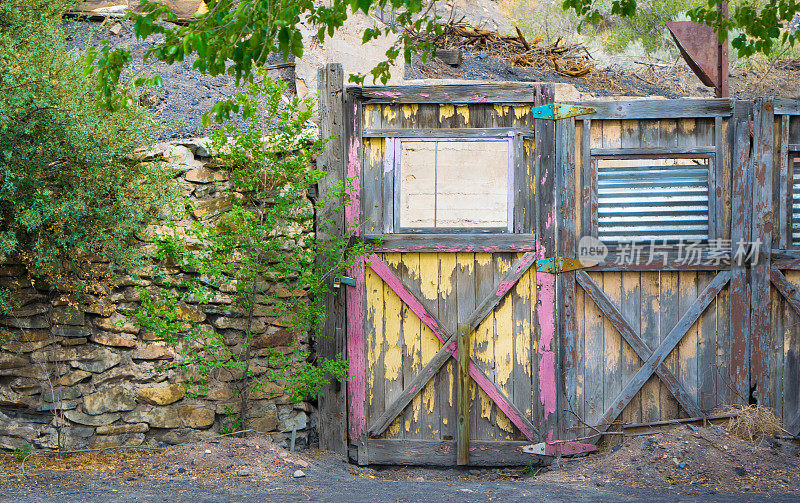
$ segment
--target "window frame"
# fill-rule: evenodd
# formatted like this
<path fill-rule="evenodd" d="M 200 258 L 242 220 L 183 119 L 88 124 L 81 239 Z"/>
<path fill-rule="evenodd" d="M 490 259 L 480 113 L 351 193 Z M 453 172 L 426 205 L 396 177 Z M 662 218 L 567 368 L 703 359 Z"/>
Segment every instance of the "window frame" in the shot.
<path fill-rule="evenodd" d="M 715 152 L 680 153 L 671 153 L 667 152 L 654 154 L 626 153 L 616 153 L 590 154 L 590 185 L 589 190 L 593 200 L 596 204 L 589 208 L 590 214 L 588 234 L 599 240 L 599 160 L 662 160 L 685 159 L 705 159 L 707 163 L 707 240 L 700 243 L 707 244 L 720 237 L 716 235 L 714 207 L 717 200 L 715 180 L 715 173 L 717 160 Z M 603 242 L 608 246 L 618 246 L 625 241 L 614 241 L 612 242 Z M 667 240 L 668 244 L 674 240 Z M 642 240 L 646 243 L 650 240 Z"/>
<path fill-rule="evenodd" d="M 385 160 L 383 182 L 383 210 L 384 234 L 403 235 L 438 234 L 515 234 L 515 209 L 522 205 L 522 191 L 518 184 L 518 158 L 522 140 L 521 133 L 510 133 L 504 136 L 468 137 L 425 137 L 407 136 L 387 137 L 385 141 Z M 487 142 L 508 142 L 508 165 L 507 172 L 508 188 L 506 209 L 507 223 L 506 227 L 401 227 L 400 222 L 402 176 L 401 155 L 403 142 Z"/>

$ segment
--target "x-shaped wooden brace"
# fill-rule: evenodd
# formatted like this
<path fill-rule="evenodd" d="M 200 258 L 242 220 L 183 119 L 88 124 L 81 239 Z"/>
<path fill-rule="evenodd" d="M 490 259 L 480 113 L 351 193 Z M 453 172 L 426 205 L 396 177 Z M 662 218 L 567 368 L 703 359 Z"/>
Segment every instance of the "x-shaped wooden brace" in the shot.
<path fill-rule="evenodd" d="M 800 295 L 796 286 L 790 283 L 783 273 L 778 269 L 771 269 L 771 282 L 786 300 L 789 305 L 793 308 L 798 316 L 800 316 Z M 791 419 L 786 422 L 787 430 L 795 435 L 800 429 L 800 410 L 798 410 Z"/>
<path fill-rule="evenodd" d="M 443 346 L 402 391 L 398 398 L 386 407 L 385 412 L 368 428 L 368 433 L 372 438 L 380 435 L 403 410 L 413 398 L 450 358 L 457 358 L 457 339 L 458 335 L 443 325 L 425 304 L 424 298 L 417 290 L 410 287 L 391 270 L 377 255 L 373 254 L 367 261 L 369 266 L 421 320 L 434 334 Z M 468 325 L 470 332 L 476 329 L 486 316 L 491 313 L 494 309 L 536 260 L 533 252 L 528 252 L 517 260 L 497 284 L 492 294 L 488 295 L 463 323 Z M 534 440 L 538 435 L 533 425 L 474 361 L 469 359 L 469 375 L 528 440 Z"/>
<path fill-rule="evenodd" d="M 719 272 L 663 340 L 655 351 L 651 351 L 631 328 L 622 315 L 585 272 L 580 271 L 575 275 L 579 283 L 645 363 L 640 368 L 629 380 L 604 414 L 596 428 L 597 433 L 589 440 L 595 443 L 609 427 L 636 394 L 653 374 L 657 373 L 676 398 L 690 415 L 698 416 L 702 415 L 693 399 L 677 381 L 674 375 L 663 365 L 664 361 L 687 332 L 731 278 L 731 271 L 725 270 Z"/>

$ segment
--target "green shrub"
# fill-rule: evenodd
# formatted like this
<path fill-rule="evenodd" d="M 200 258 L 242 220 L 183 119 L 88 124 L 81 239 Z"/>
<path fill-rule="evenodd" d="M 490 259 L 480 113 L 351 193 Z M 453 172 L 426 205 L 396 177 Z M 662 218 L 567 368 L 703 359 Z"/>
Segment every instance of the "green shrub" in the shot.
<path fill-rule="evenodd" d="M 84 78 L 84 63 L 79 51 L 69 51 L 66 46 L 60 13 L 72 3 L 64 0 L 7 0 L 0 3 L 0 203 L 0 264 L 11 257 L 21 260 L 35 274 L 60 290 L 83 292 L 120 271 L 136 266 L 139 258 L 136 248 L 130 246 L 132 235 L 156 214 L 157 209 L 169 196 L 167 175 L 159 164 L 138 162 L 126 157 L 137 147 L 149 143 L 155 123 L 143 109 L 133 104 L 109 113 L 98 105 L 94 77 Z"/>

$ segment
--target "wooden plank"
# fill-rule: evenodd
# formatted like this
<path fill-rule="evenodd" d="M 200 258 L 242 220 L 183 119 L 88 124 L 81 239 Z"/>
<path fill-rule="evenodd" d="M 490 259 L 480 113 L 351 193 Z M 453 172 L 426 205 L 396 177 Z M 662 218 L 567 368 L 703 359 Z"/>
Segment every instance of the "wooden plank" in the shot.
<path fill-rule="evenodd" d="M 594 148 L 590 151 L 592 156 L 601 157 L 605 156 L 610 157 L 617 158 L 626 156 L 645 159 L 658 159 L 666 156 L 678 158 L 692 158 L 709 156 L 715 153 L 715 148 L 707 146 L 678 146 L 674 147 L 655 147 L 633 148 Z"/>
<path fill-rule="evenodd" d="M 603 405 L 604 359 L 604 337 L 603 314 L 596 303 L 588 301 L 592 298 L 586 294 L 584 304 L 584 351 L 585 367 L 583 379 L 584 387 L 584 413 L 583 420 L 590 425 L 600 420 L 604 411 Z M 591 273 L 594 282 L 602 289 L 604 277 L 602 273 Z M 587 429 L 584 434 L 591 433 Z"/>
<path fill-rule="evenodd" d="M 643 361 L 647 361 L 651 357 L 653 352 L 647 344 L 642 340 L 622 313 L 586 272 L 578 271 L 576 276 L 578 284 L 594 302 L 606 318 Z M 685 387 L 679 383 L 676 377 L 665 365 L 661 364 L 655 369 L 656 373 L 690 416 L 700 415 L 699 409 L 692 395 L 686 391 Z"/>
<path fill-rule="evenodd" d="M 457 465 L 469 465 L 469 448 L 470 444 L 469 433 L 470 404 L 469 387 L 469 363 L 470 359 L 469 350 L 469 334 L 471 331 L 469 325 L 459 322 L 456 336 L 457 340 L 458 368 L 458 378 L 457 382 L 458 386 L 457 401 L 458 418 L 456 439 L 457 451 Z"/>
<path fill-rule="evenodd" d="M 365 129 L 363 132 L 363 137 L 368 138 L 428 138 L 451 139 L 472 139 L 505 138 L 518 134 L 524 137 L 534 137 L 534 130 L 531 128 L 481 128 L 448 127 L 444 128 L 377 128 Z M 454 117 L 464 117 L 461 114 L 457 115 L 453 114 Z"/>
<path fill-rule="evenodd" d="M 519 82 L 514 83 L 482 84 L 407 85 L 399 86 L 366 86 L 359 88 L 348 87 L 348 91 L 359 93 L 362 100 L 366 103 L 435 103 L 456 104 L 485 103 L 505 103 L 514 104 L 535 102 L 538 89 L 542 87 L 552 87 L 552 84 L 531 84 Z"/>
<path fill-rule="evenodd" d="M 349 362 L 348 399 L 350 443 L 362 446 L 366 436 L 366 381 L 365 305 L 366 301 L 365 290 L 365 276 L 363 259 L 359 259 L 348 270 L 348 275 L 357 281 L 354 287 L 346 289 L 347 303 L 347 351 Z M 361 136 L 361 104 L 348 98 L 344 102 L 345 134 L 347 161 L 345 175 L 350 181 L 348 190 L 349 202 L 345 207 L 345 224 L 357 235 L 361 234 L 363 210 L 361 205 L 363 173 L 362 169 L 363 147 Z"/>
<path fill-rule="evenodd" d="M 752 220 L 752 240 L 760 240 L 763 254 L 758 263 L 751 267 L 751 312 L 758 314 L 751 319 L 751 336 L 750 387 L 755 398 L 760 405 L 773 406 L 772 385 L 769 373 L 770 341 L 770 332 L 769 305 L 771 293 L 770 288 L 770 255 L 772 239 L 773 195 L 772 177 L 773 173 L 773 104 L 771 99 L 758 99 L 757 104 L 757 114 L 754 130 L 754 146 L 752 171 L 753 179 Z"/>
<path fill-rule="evenodd" d="M 614 401 L 612 406 L 607 409 L 601 422 L 595 427 L 602 432 L 606 431 L 610 425 L 645 382 L 652 376 L 656 368 L 661 365 L 683 336 L 695 322 L 719 292 L 730 280 L 730 271 L 721 271 L 700 295 L 691 307 L 681 318 L 675 326 L 662 341 L 660 346 L 655 350 L 640 369 L 627 383 Z M 592 439 L 596 442 L 599 438 L 599 434 Z"/>
<path fill-rule="evenodd" d="M 780 139 L 778 187 L 779 194 L 777 207 L 778 217 L 778 229 L 776 242 L 778 249 L 786 249 L 791 239 L 791 221 L 792 209 L 791 192 L 789 187 L 793 185 L 792 181 L 789 177 L 789 154 L 788 150 L 789 132 L 789 115 L 783 115 L 781 119 Z"/>
<path fill-rule="evenodd" d="M 581 106 L 593 108 L 597 111 L 589 117 L 593 120 L 608 119 L 656 119 L 669 118 L 673 119 L 724 116 L 730 116 L 733 110 L 733 99 L 678 99 L 676 100 L 641 100 L 623 101 L 619 100 L 609 101 L 585 101 L 580 103 Z"/>
<path fill-rule="evenodd" d="M 674 352 L 676 358 L 677 368 L 676 377 L 688 396 L 692 397 L 693 401 L 697 404 L 698 398 L 697 388 L 698 384 L 698 352 L 699 324 L 703 316 L 716 315 L 712 311 L 714 303 L 716 299 L 712 299 L 707 308 L 700 316 L 696 322 L 692 324 L 678 343 Z M 689 309 L 698 295 L 697 272 L 693 271 L 683 271 L 678 273 L 679 281 L 678 299 L 679 303 L 679 312 L 684 312 Z M 701 413 L 698 406 L 695 410 L 687 413 L 691 417 L 696 417 Z"/>
<path fill-rule="evenodd" d="M 553 439 L 558 433 L 559 414 L 558 409 L 559 396 L 563 391 L 563 381 L 555 377 L 561 374 L 557 357 L 559 338 L 556 310 L 556 275 L 541 273 L 536 273 L 537 293 L 536 322 L 535 326 L 537 338 L 539 402 L 542 408 L 542 421 L 540 425 L 540 435 Z M 557 249 L 557 219 L 556 193 L 558 189 L 556 177 L 555 125 L 552 121 L 536 120 L 536 144 L 538 165 L 537 170 L 537 219 L 538 252 L 541 257 L 551 256 Z M 549 91 L 541 93 L 542 102 L 552 102 L 552 95 Z"/>
<path fill-rule="evenodd" d="M 367 367 L 375 370 L 366 373 L 366 392 L 367 402 L 366 409 L 367 425 L 377 415 L 384 410 L 386 403 L 386 386 L 392 376 L 387 376 L 387 367 L 385 345 L 385 339 L 384 282 L 368 267 L 365 272 L 366 318 L 365 328 L 366 354 Z"/>
<path fill-rule="evenodd" d="M 775 98 L 774 103 L 775 115 L 800 115 L 800 101 L 796 98 Z"/>
<path fill-rule="evenodd" d="M 622 283 L 620 303 L 620 312 L 628 322 L 634 333 L 640 334 L 641 328 L 641 301 L 640 272 L 621 272 Z M 620 363 L 620 373 L 625 381 L 636 372 L 643 361 L 630 344 L 631 343 L 622 344 L 622 353 Z M 627 423 L 634 423 L 641 422 L 642 410 L 641 392 L 639 392 L 624 409 L 622 420 Z"/>
<path fill-rule="evenodd" d="M 641 339 L 650 347 L 657 347 L 660 343 L 660 272 L 640 272 L 641 296 Z M 662 382 L 654 377 L 646 381 L 641 391 L 642 409 L 642 421 L 649 422 L 660 420 L 661 415 L 660 407 Z"/>
<path fill-rule="evenodd" d="M 457 460 L 456 441 L 414 441 L 391 439 L 369 439 L 366 444 L 365 456 L 369 464 L 447 466 L 451 467 L 455 465 Z M 486 441 L 470 440 L 470 466 L 525 466 L 541 461 L 539 456 L 522 452 L 521 448 L 530 444 L 530 442 L 516 441 Z"/>
<path fill-rule="evenodd" d="M 786 310 L 783 314 L 787 321 L 787 328 L 782 349 L 784 353 L 783 362 L 783 419 L 788 431 L 794 434 L 800 433 L 800 329 L 799 316 L 790 310 Z M 792 285 L 800 284 L 800 273 L 792 271 L 786 273 L 787 282 Z"/>
<path fill-rule="evenodd" d="M 660 309 L 659 313 L 660 321 L 659 346 L 664 343 L 668 336 L 679 321 L 682 313 L 680 312 L 679 273 L 661 271 L 659 281 L 659 295 Z M 663 381 L 659 383 L 660 391 L 660 416 L 662 420 L 673 419 L 679 417 L 679 406 L 667 389 Z M 678 359 L 675 351 L 670 351 L 665 358 L 665 364 L 676 376 L 679 371 Z"/>
<path fill-rule="evenodd" d="M 727 299 L 719 295 L 701 317 L 698 333 L 697 344 L 697 362 L 696 366 L 697 372 L 697 403 L 702 413 L 706 414 L 716 407 L 716 395 L 718 374 L 717 359 L 717 341 L 718 329 L 717 324 L 718 312 L 722 307 L 722 301 Z M 697 273 L 697 291 L 702 291 L 714 277 L 708 273 Z M 720 332 L 719 337 L 724 338 L 724 334 Z"/>
<path fill-rule="evenodd" d="M 443 345 L 454 334 L 434 316 L 425 305 L 420 295 L 410 289 L 406 282 L 399 278 L 395 274 L 378 256 L 374 254 L 366 260 L 370 268 L 376 272 L 421 321 L 424 325 L 428 327 Z M 509 400 L 499 387 L 489 379 L 483 370 L 478 367 L 472 362 L 470 366 L 470 375 L 473 379 L 528 439 L 532 439 L 535 431 L 531 423 Z M 451 354 L 454 358 L 458 357 L 454 350 Z"/>
<path fill-rule="evenodd" d="M 771 269 L 771 282 L 786 300 L 789 305 L 794 309 L 798 316 L 800 316 L 800 295 L 796 286 L 790 283 L 781 271 L 776 269 Z"/>
<path fill-rule="evenodd" d="M 383 319 L 384 363 L 386 380 L 384 384 L 385 402 L 384 410 L 389 409 L 392 402 L 401 398 L 405 384 L 412 377 L 411 365 L 414 345 L 413 334 L 406 334 L 405 330 L 411 325 L 411 319 L 415 319 L 413 316 L 408 316 L 408 309 L 386 283 L 381 280 L 384 298 Z M 411 411 L 405 411 L 393 422 L 389 422 L 384 438 L 405 438 L 407 429 L 405 418 L 412 416 Z M 400 254 L 386 254 L 382 257 L 389 265 L 398 265 L 402 263 L 404 257 Z M 416 319 L 417 328 L 420 322 Z"/>
<path fill-rule="evenodd" d="M 514 318 L 513 303 L 515 290 L 513 286 L 502 298 L 494 310 L 494 325 L 493 329 L 494 349 L 494 381 L 500 390 L 519 408 L 518 402 L 514 400 L 513 372 L 514 368 L 514 337 L 513 328 Z M 505 416 L 498 411 L 495 416 L 494 421 L 498 428 L 498 438 L 508 440 L 517 440 L 513 426 Z M 511 269 L 514 255 L 510 254 L 495 254 L 495 278 L 497 284 L 502 283 L 496 279 L 502 279 Z M 525 410 L 528 404 L 524 404 L 520 410 Z"/>
<path fill-rule="evenodd" d="M 750 322 L 750 291 L 747 282 L 747 272 L 744 264 L 737 261 L 732 264 L 732 274 L 730 290 L 730 342 L 728 352 L 730 359 L 726 380 L 730 383 L 730 403 L 748 403 L 750 384 L 749 372 Z M 740 243 L 751 242 L 751 205 L 752 175 L 750 155 L 750 118 L 737 116 L 732 119 L 733 123 L 732 152 L 732 218 L 731 231 L 732 249 L 734 253 Z"/>
<path fill-rule="evenodd" d="M 317 168 L 326 174 L 317 184 L 322 197 L 328 197 L 333 188 L 344 180 L 345 155 L 343 105 L 343 71 L 340 64 L 332 64 L 320 69 L 318 76 L 320 97 L 319 114 L 321 138 L 332 138 L 327 143 L 324 150 L 317 158 Z M 347 454 L 346 380 L 333 382 L 323 387 L 319 400 L 320 448 L 334 452 L 346 458 Z M 320 357 L 329 358 L 345 355 L 345 297 L 331 288 L 332 278 L 328 282 L 328 292 L 325 296 L 324 303 L 327 312 L 321 337 L 317 338 L 317 350 Z M 334 204 L 319 206 L 317 210 L 318 222 L 328 222 L 328 225 L 317 225 L 317 239 L 323 244 L 344 232 L 344 214 L 333 209 L 339 204 Z M 322 267 L 331 258 L 321 253 L 317 261 Z"/>
<path fill-rule="evenodd" d="M 438 439 L 449 440 L 455 438 L 457 419 L 457 411 L 455 405 L 457 395 L 455 361 L 451 360 L 446 362 L 435 376 L 435 390 L 440 423 L 438 427 Z M 458 321 L 458 279 L 459 273 L 457 254 L 442 253 L 437 255 L 439 264 L 438 297 L 438 315 L 440 319 L 449 320 L 451 324 Z"/>
<path fill-rule="evenodd" d="M 556 146 L 557 200 L 558 212 L 557 227 L 559 234 L 558 244 L 560 257 L 576 258 L 577 249 L 575 204 L 576 198 L 575 179 L 576 173 L 575 160 L 575 118 L 565 119 L 556 123 Z M 559 318 L 559 331 L 561 335 L 559 344 L 560 354 L 559 360 L 563 362 L 564 392 L 558 396 L 563 401 L 558 408 L 561 412 L 568 403 L 574 405 L 577 392 L 576 341 L 576 329 L 577 331 L 575 296 L 576 280 L 574 270 L 560 275 L 558 288 L 559 304 L 563 306 Z M 568 428 L 577 424 L 572 414 L 561 414 L 560 431 L 559 439 L 563 437 Z"/>
<path fill-rule="evenodd" d="M 496 418 L 498 413 L 497 408 L 488 396 L 477 385 L 473 385 L 470 392 L 474 405 L 471 418 L 471 434 L 473 438 L 482 440 L 499 439 L 500 431 Z M 472 346 L 473 361 L 482 368 L 490 379 L 496 381 L 496 367 L 497 359 L 495 355 L 495 315 L 491 312 L 473 333 Z M 495 254 L 480 253 L 475 255 L 474 275 L 473 279 L 475 283 L 473 309 L 458 318 L 464 320 L 471 316 L 478 302 L 492 294 L 496 286 L 495 277 L 500 275 L 496 272 Z"/>
<path fill-rule="evenodd" d="M 376 252 L 440 252 L 444 253 L 473 252 L 524 252 L 536 250 L 536 241 L 533 234 L 490 234 L 443 234 L 393 235 L 369 235 L 363 237 L 367 242 L 374 245 L 372 249 Z"/>

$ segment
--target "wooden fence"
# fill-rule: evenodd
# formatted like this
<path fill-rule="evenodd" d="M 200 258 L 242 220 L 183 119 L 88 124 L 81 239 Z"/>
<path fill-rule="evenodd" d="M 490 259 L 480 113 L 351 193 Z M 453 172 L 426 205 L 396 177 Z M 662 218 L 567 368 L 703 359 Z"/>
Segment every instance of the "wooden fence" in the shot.
<path fill-rule="evenodd" d="M 353 231 L 357 238 L 375 243 L 373 252 L 348 273 L 355 286 L 343 286 L 327 299 L 330 315 L 317 349 L 322 356 L 343 355 L 350 360 L 350 380 L 328 386 L 320 402 L 320 442 L 359 463 L 453 464 L 464 461 L 477 465 L 527 464 L 533 459 L 520 448 L 543 441 L 576 440 L 591 444 L 616 425 L 705 416 L 724 403 L 759 403 L 773 407 L 792 432 L 800 431 L 800 317 L 800 171 L 795 182 L 794 164 L 800 165 L 800 100 L 766 99 L 748 102 L 727 99 L 579 102 L 594 112 L 552 121 L 542 115 L 542 105 L 554 104 L 552 85 L 527 83 L 396 87 L 344 87 L 341 66 L 330 65 L 320 71 L 322 135 L 335 135 L 318 164 L 329 174 L 319 187 L 323 196 L 337 183 L 350 182 L 345 214 L 320 214 L 336 221 L 333 232 Z M 585 268 L 547 272 L 540 265 L 554 258 L 583 258 Z M 602 255 L 586 260 L 586 244 L 600 244 Z M 462 361 L 465 379 L 459 378 L 457 361 Z"/>

